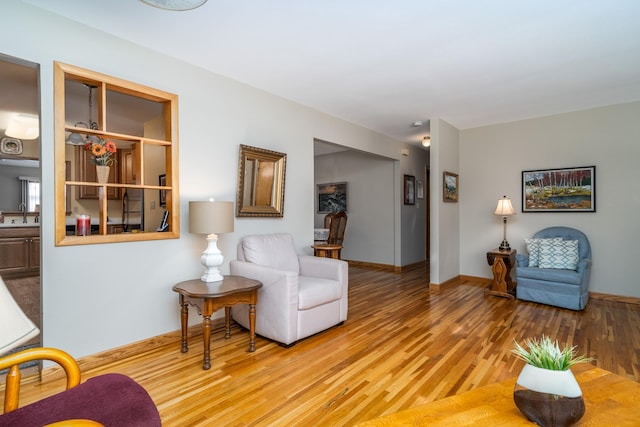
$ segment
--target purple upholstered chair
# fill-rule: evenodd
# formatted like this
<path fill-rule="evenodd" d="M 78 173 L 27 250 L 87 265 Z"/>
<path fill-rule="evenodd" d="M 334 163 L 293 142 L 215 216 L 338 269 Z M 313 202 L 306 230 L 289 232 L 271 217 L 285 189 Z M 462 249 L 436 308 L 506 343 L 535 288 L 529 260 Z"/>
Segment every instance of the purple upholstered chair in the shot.
<path fill-rule="evenodd" d="M 5 394 L 3 414 L 0 415 L 0 427 L 40 427 L 55 423 L 55 427 L 99 425 L 119 427 L 153 427 L 162 426 L 157 408 L 145 389 L 128 376 L 117 374 L 107 374 L 91 378 L 80 385 L 80 370 L 76 361 L 68 354 L 60 350 L 49 348 L 32 348 L 6 355 L 5 353 L 23 344 L 38 334 L 39 330 L 21 310 L 0 277 L 0 357 L 0 370 L 7 369 Z M 66 390 L 33 403 L 19 408 L 20 365 L 29 361 L 46 359 L 56 362 L 65 370 L 67 381 Z"/>

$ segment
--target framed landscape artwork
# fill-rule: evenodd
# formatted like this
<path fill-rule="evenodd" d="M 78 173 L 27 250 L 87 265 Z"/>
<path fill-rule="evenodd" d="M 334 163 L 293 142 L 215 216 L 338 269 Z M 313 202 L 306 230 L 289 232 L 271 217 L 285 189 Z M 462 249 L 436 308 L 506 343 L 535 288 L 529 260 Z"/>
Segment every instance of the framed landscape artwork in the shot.
<path fill-rule="evenodd" d="M 318 202 L 318 213 L 326 213 L 347 211 L 347 182 L 342 182 L 338 183 L 317 184 Z"/>
<path fill-rule="evenodd" d="M 522 172 L 522 212 L 595 212 L 596 208 L 595 201 L 595 165 L 586 167 L 579 167 L 556 169 L 530 170 Z"/>
<path fill-rule="evenodd" d="M 450 172 L 443 172 L 443 202 L 458 202 L 458 175 Z"/>
<path fill-rule="evenodd" d="M 415 176 L 409 175 L 404 175 L 404 205 L 415 205 Z"/>

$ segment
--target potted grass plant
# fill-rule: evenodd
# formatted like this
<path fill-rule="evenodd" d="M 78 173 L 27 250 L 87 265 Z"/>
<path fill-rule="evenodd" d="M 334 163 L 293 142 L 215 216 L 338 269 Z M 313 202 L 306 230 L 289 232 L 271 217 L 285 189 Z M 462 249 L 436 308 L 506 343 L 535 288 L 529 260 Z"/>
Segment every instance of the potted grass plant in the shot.
<path fill-rule="evenodd" d="M 568 426 L 578 421 L 584 414 L 585 408 L 581 390 L 570 368 L 575 364 L 589 362 L 594 359 L 580 355 L 576 355 L 576 347 L 566 346 L 561 350 L 557 341 L 553 341 L 548 337 L 543 335 L 540 339 L 529 339 L 524 342 L 524 346 L 517 343 L 512 351 L 519 358 L 526 362 L 516 382 L 514 393 L 514 401 L 519 410 L 530 420 L 544 427 Z"/>

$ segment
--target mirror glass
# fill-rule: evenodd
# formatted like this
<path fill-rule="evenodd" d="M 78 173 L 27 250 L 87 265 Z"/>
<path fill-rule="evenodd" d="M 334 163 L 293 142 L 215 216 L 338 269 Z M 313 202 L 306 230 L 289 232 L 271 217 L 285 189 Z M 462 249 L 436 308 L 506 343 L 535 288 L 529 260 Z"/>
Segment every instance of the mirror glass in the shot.
<path fill-rule="evenodd" d="M 286 154 L 255 147 L 240 145 L 238 191 L 236 205 L 236 217 L 283 217 L 284 194 L 286 163 Z"/>
<path fill-rule="evenodd" d="M 0 55 L 0 211 L 9 224 L 15 216 L 16 222 L 21 224 L 25 221 L 30 224 L 35 223 L 40 206 L 39 182 L 40 178 L 39 96 L 38 65 L 21 59 Z"/>

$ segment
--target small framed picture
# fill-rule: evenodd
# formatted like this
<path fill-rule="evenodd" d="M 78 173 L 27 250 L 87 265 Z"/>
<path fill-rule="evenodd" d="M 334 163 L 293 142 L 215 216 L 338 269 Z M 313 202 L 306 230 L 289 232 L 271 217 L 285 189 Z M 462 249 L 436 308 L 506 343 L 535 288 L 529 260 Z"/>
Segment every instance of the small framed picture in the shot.
<path fill-rule="evenodd" d="M 326 183 L 317 185 L 318 207 L 318 213 L 326 213 L 347 211 L 347 182 L 340 182 L 338 183 Z"/>
<path fill-rule="evenodd" d="M 404 175 L 404 205 L 415 205 L 415 176 L 409 175 Z"/>
<path fill-rule="evenodd" d="M 162 207 L 166 207 L 166 190 L 159 190 L 159 205 Z M 159 176 L 159 186 L 166 186 L 166 174 L 162 174 L 160 175 Z"/>
<path fill-rule="evenodd" d="M 417 180 L 416 183 L 416 198 L 419 199 L 423 199 L 424 197 L 424 189 L 423 182 L 419 180 Z"/>
<path fill-rule="evenodd" d="M 443 202 L 458 202 L 458 194 L 459 190 L 458 181 L 458 174 L 444 171 L 443 174 Z"/>

